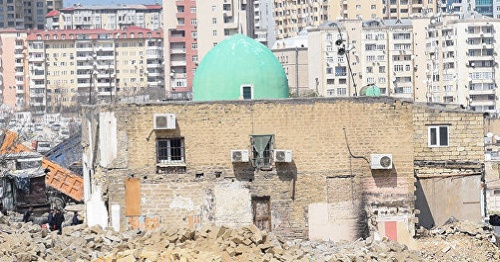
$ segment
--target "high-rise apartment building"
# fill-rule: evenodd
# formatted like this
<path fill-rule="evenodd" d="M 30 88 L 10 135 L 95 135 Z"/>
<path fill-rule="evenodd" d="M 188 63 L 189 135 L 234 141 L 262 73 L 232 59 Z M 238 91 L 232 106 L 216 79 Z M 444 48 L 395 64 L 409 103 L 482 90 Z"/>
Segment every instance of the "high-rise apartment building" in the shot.
<path fill-rule="evenodd" d="M 500 108 L 500 92 L 495 81 L 500 78 L 500 73 L 498 69 L 498 55 L 500 51 L 500 45 L 494 40 L 500 38 L 500 22 L 496 19 L 467 14 L 465 15 L 447 15 L 431 21 L 428 27 L 426 50 L 427 60 L 426 97 L 428 101 L 435 102 L 456 103 L 477 111 L 498 113 Z"/>
<path fill-rule="evenodd" d="M 368 86 L 377 86 L 383 95 L 413 99 L 417 102 L 433 102 L 459 105 L 477 111 L 495 113 L 500 113 L 500 92 L 495 81 L 500 77 L 498 62 L 500 47 L 494 40 L 500 37 L 500 22 L 495 19 L 468 13 L 470 14 L 444 14 L 431 17 L 423 17 L 408 19 L 391 19 L 363 21 L 359 20 L 345 20 L 328 22 L 315 29 L 309 30 L 308 42 L 309 72 L 309 89 L 318 90 L 320 95 L 328 97 L 357 96 L 361 89 Z M 346 54 L 338 53 L 342 47 Z M 335 43 L 342 39 L 341 45 Z"/>
<path fill-rule="evenodd" d="M 275 33 L 275 39 L 281 39 L 298 35 L 303 30 L 307 27 L 314 27 L 318 26 L 329 19 L 328 8 L 328 1 L 318 0 L 278 0 L 274 2 Z"/>
<path fill-rule="evenodd" d="M 26 32 L 24 31 L 8 29 L 0 30 L 0 91 L 2 103 L 7 105 L 16 110 L 22 110 L 26 108 L 29 99 L 27 87 L 27 79 L 25 76 L 26 58 L 26 47 L 25 42 L 26 36 Z"/>
<path fill-rule="evenodd" d="M 52 30 L 59 29 L 107 29 L 109 30 L 122 29 L 129 26 L 135 26 L 155 30 L 163 27 L 162 8 L 161 4 L 151 5 L 117 5 L 95 6 L 84 6 L 78 4 L 71 7 L 55 10 L 47 14 L 46 20 L 46 29 Z"/>
<path fill-rule="evenodd" d="M 446 9 L 446 0 L 373 0 L 359 1 L 337 0 L 329 1 L 329 10 L 328 14 L 331 19 L 360 19 L 364 20 L 377 19 L 389 19 L 406 18 L 441 12 Z"/>
<path fill-rule="evenodd" d="M 404 19 L 369 20 L 364 21 L 357 19 L 327 22 L 316 29 L 309 30 L 309 85 L 311 89 L 317 89 L 320 95 L 328 97 L 357 96 L 363 87 L 374 85 L 381 89 L 381 94 L 414 99 L 413 83 L 420 77 L 416 59 L 418 55 L 415 40 L 414 24 L 417 20 Z M 345 53 L 338 53 L 341 48 Z"/>
<path fill-rule="evenodd" d="M 14 28 L 19 30 L 26 29 L 45 29 L 45 16 L 53 10 L 61 9 L 63 6 L 63 0 L 38 0 L 34 1 L 16 0 L 4 0 L 0 2 L 0 28 Z"/>
<path fill-rule="evenodd" d="M 96 103 L 145 92 L 152 89 L 163 89 L 163 34 L 162 30 L 151 30 L 132 26 L 122 30 L 110 30 L 98 29 L 34 31 L 27 36 L 27 54 L 29 85 L 29 105 L 37 113 L 51 112 L 74 107 L 81 103 Z"/>

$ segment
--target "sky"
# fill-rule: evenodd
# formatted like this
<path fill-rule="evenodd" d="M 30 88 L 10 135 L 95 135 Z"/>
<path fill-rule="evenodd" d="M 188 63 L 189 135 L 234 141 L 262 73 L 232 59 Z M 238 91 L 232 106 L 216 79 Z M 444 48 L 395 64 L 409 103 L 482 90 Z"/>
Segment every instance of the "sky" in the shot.
<path fill-rule="evenodd" d="M 65 7 L 69 7 L 75 4 L 80 3 L 85 6 L 98 5 L 108 5 L 129 4 L 149 4 L 162 3 L 162 0 L 65 0 L 64 3 Z"/>

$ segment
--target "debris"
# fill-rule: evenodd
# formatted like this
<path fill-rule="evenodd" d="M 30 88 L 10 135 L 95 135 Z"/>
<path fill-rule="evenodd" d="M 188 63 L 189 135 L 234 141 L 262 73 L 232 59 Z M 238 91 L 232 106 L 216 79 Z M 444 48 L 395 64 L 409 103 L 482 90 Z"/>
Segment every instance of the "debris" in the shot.
<path fill-rule="evenodd" d="M 287 241 L 252 226 L 240 228 L 233 228 L 213 226 L 204 226 L 201 230 L 160 228 L 153 231 L 142 231 L 134 230 L 122 232 L 116 232 L 109 228 L 104 229 L 97 226 L 87 227 L 83 225 L 63 227 L 63 234 L 58 236 L 56 231 L 51 232 L 35 224 L 10 221 L 4 217 L 0 222 L 0 249 L 3 253 L 1 258 L 11 261 L 161 261 L 432 261 L 491 261 L 500 259 L 500 250 L 490 241 L 493 235 L 491 226 L 463 221 L 451 221 L 442 227 L 431 230 L 424 230 L 426 234 L 415 239 L 421 246 L 420 250 L 411 250 L 406 246 L 386 239 L 376 240 L 372 237 L 350 242 L 307 241 L 298 239 Z"/>

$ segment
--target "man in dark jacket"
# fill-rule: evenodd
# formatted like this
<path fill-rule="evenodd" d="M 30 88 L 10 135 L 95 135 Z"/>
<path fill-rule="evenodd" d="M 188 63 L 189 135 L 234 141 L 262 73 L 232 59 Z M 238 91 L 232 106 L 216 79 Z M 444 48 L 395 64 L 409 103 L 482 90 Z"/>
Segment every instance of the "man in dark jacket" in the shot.
<path fill-rule="evenodd" d="M 50 209 L 48 216 L 48 222 L 47 222 L 49 226 L 50 231 L 51 230 L 54 230 L 55 223 L 54 222 L 54 210 L 52 209 Z"/>
<path fill-rule="evenodd" d="M 32 220 L 31 217 L 31 216 L 33 212 L 33 207 L 30 206 L 28 210 L 25 213 L 23 217 L 23 222 L 27 223 L 27 222 Z"/>
<path fill-rule="evenodd" d="M 58 234 L 61 235 L 62 233 L 62 223 L 63 223 L 65 219 L 63 213 L 62 214 L 61 210 L 57 209 L 54 218 L 55 227 L 58 231 Z"/>
<path fill-rule="evenodd" d="M 80 222 L 78 218 L 78 212 L 76 211 L 74 211 L 74 214 L 72 220 L 71 225 L 76 225 L 80 224 Z"/>

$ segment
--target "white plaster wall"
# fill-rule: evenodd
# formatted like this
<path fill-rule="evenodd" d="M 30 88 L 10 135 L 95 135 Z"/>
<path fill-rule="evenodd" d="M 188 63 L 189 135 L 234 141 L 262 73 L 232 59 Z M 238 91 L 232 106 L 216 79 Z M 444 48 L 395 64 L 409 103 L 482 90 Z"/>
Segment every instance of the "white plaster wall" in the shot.
<path fill-rule="evenodd" d="M 215 222 L 217 226 L 225 225 L 231 227 L 240 227 L 249 225 L 253 223 L 252 219 L 251 196 L 248 188 L 245 188 L 241 182 L 231 182 L 226 184 L 220 184 L 216 185 L 214 190 L 215 198 Z"/>
<path fill-rule="evenodd" d="M 355 226 L 356 224 L 356 217 L 352 206 L 352 202 L 342 202 L 333 204 L 323 203 L 313 203 L 309 205 L 308 210 L 309 238 L 312 240 L 338 241 L 345 240 L 355 240 L 356 236 Z"/>
<path fill-rule="evenodd" d="M 117 121 L 114 112 L 104 112 L 99 114 L 99 124 L 100 122 L 99 131 L 99 141 L 100 163 L 104 168 L 111 168 L 112 162 L 117 156 Z"/>
<path fill-rule="evenodd" d="M 87 222 L 88 226 L 92 226 L 97 225 L 101 226 L 102 228 L 106 228 L 109 223 L 108 211 L 107 210 L 104 202 L 101 198 L 101 188 L 94 185 L 95 189 L 91 196 L 91 199 L 86 202 L 86 208 Z"/>

